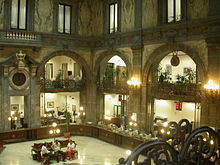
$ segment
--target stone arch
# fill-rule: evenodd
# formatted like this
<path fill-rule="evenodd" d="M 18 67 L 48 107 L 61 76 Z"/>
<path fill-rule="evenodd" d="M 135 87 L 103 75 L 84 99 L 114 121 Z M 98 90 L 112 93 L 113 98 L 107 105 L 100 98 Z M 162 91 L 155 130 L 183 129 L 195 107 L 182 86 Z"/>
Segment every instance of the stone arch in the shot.
<path fill-rule="evenodd" d="M 60 50 L 62 51 L 57 51 L 53 52 L 47 56 L 43 58 L 43 61 L 42 59 L 41 64 L 39 68 L 37 73 L 38 75 L 38 76 L 43 72 L 44 68 L 45 65 L 47 61 L 48 61 L 52 58 L 58 56 L 66 56 L 71 58 L 75 61 L 81 66 L 83 74 L 87 79 L 91 79 L 92 75 L 91 74 L 90 68 L 86 61 L 85 61 L 83 57 L 82 57 L 78 54 L 72 51 L 64 51 Z"/>
<path fill-rule="evenodd" d="M 102 52 L 95 62 L 95 64 L 99 64 L 97 65 L 95 65 L 94 72 L 97 78 L 98 74 L 98 73 L 100 65 L 101 63 L 101 65 L 107 63 L 111 58 L 112 57 L 115 55 L 119 56 L 125 63 L 128 71 L 128 76 L 131 70 L 131 63 L 130 63 L 128 58 L 125 53 L 124 53 L 121 51 L 104 51 L 106 52 Z"/>
<path fill-rule="evenodd" d="M 150 72 L 153 68 L 154 66 L 159 64 L 159 63 L 165 56 L 174 51 L 181 51 L 185 53 L 190 57 L 191 57 L 194 62 L 196 63 L 198 74 L 200 78 L 201 82 L 204 82 L 207 74 L 206 75 L 207 71 L 203 62 L 199 56 L 198 57 L 198 52 L 194 50 L 186 45 L 182 44 L 174 44 L 176 45 L 170 44 L 166 44 L 161 46 L 155 50 L 153 52 L 149 57 L 147 61 L 144 66 L 143 71 L 142 78 L 143 76 L 143 83 L 146 84 L 149 77 Z"/>

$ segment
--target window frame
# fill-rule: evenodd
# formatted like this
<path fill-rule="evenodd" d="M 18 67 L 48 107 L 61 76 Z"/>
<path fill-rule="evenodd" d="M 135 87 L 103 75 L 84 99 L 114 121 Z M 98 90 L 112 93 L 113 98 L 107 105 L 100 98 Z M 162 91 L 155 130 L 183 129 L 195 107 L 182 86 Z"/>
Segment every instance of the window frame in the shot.
<path fill-rule="evenodd" d="M 111 33 L 109 34 L 118 32 L 118 3 L 116 2 L 112 2 L 114 3 L 110 3 L 108 6 L 109 10 L 108 13 L 109 11 L 108 16 L 109 18 L 108 19 L 109 23 L 108 21 L 108 32 Z M 113 21 L 114 19 L 113 24 L 113 31 L 111 32 L 111 10 L 110 9 L 112 5 L 114 7 L 113 16 Z M 115 18 L 116 16 L 116 8 L 115 10 L 116 6 L 116 3 L 117 5 L 117 27 L 115 26 L 116 22 Z"/>
<path fill-rule="evenodd" d="M 25 29 L 21 29 L 13 28 L 11 26 L 11 22 L 12 6 L 12 0 L 6 0 L 4 4 L 4 28 L 5 30 L 9 30 L 26 31 L 33 31 L 34 29 L 34 23 L 35 7 L 35 0 L 26 0 L 26 18 Z"/>
<path fill-rule="evenodd" d="M 59 6 L 62 5 L 63 7 L 63 32 L 60 32 L 58 27 L 58 31 L 57 29 L 58 33 L 65 34 L 71 34 L 72 32 L 72 5 L 60 3 L 58 5 L 58 18 L 57 16 L 58 20 L 57 28 L 59 25 Z M 70 7 L 70 20 L 69 25 L 70 23 L 70 30 L 69 28 L 70 32 L 69 33 L 65 32 L 65 22 L 66 24 L 65 19 L 66 14 L 65 10 L 66 12 L 66 7 Z"/>
<path fill-rule="evenodd" d="M 11 23 L 12 19 L 10 19 L 10 29 L 25 30 L 27 30 L 27 24 L 28 18 L 27 20 L 28 14 L 28 0 L 26 0 L 26 9 L 25 16 L 26 14 L 25 19 L 25 28 L 23 29 L 24 28 L 20 28 L 20 12 L 21 4 L 21 0 L 17 0 L 18 2 L 18 6 L 17 7 L 18 11 L 17 20 L 17 26 L 16 24 L 17 27 L 16 28 L 12 27 L 12 21 Z M 14 0 L 11 0 L 11 10 L 10 14 L 11 12 L 10 16 L 12 17 L 12 1 Z"/>
<path fill-rule="evenodd" d="M 103 11 L 104 15 L 104 24 L 103 29 L 104 27 L 103 31 L 105 34 L 112 34 L 117 33 L 121 31 L 121 0 L 105 0 L 104 3 Z M 117 31 L 112 32 L 110 33 L 110 5 L 113 4 L 114 4 L 117 3 Z"/>
<path fill-rule="evenodd" d="M 176 5 L 176 1 L 178 0 L 172 0 L 173 2 L 173 20 L 169 22 L 168 19 L 169 21 L 168 14 L 169 10 L 168 9 L 169 5 L 168 7 L 168 1 L 170 0 L 167 0 L 166 4 L 167 6 L 166 5 L 167 13 L 166 20 L 167 18 L 166 22 L 169 23 L 179 22 L 182 21 L 182 3 L 181 2 L 183 1 L 180 0 L 180 14 L 181 12 L 180 16 L 180 20 L 176 20 L 177 18 Z"/>
<path fill-rule="evenodd" d="M 53 0 L 55 1 L 54 6 L 54 22 L 53 29 L 54 33 L 56 33 L 64 35 L 71 35 L 76 33 L 77 31 L 77 25 L 76 23 L 78 15 L 77 8 L 78 10 L 78 4 L 79 4 L 78 0 L 66 1 L 68 0 Z M 71 7 L 70 12 L 71 12 L 70 15 L 70 33 L 62 33 L 58 31 L 58 24 L 59 8 L 59 4 L 60 4 L 64 5 L 69 6 Z"/>
<path fill-rule="evenodd" d="M 158 0 L 158 25 L 167 24 L 172 24 L 179 23 L 183 22 L 187 20 L 187 0 L 181 0 L 181 17 L 179 21 L 176 21 L 168 22 L 168 0 Z"/>

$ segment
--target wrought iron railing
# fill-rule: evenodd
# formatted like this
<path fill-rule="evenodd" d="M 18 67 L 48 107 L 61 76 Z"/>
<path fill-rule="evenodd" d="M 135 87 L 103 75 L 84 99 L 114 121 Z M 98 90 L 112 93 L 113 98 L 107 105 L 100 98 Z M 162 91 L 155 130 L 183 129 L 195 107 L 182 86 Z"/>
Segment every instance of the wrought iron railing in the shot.
<path fill-rule="evenodd" d="M 50 89 L 61 89 L 78 90 L 82 89 L 85 85 L 85 80 L 83 79 L 75 81 L 77 80 L 53 80 L 45 79 L 44 81 L 44 78 L 41 82 L 41 85 L 45 90 Z"/>
<path fill-rule="evenodd" d="M 186 84 L 178 83 L 151 83 L 153 84 L 148 84 L 150 88 L 150 95 L 155 96 L 153 97 L 166 98 L 175 98 L 177 97 L 188 100 L 200 100 L 201 92 L 200 87 L 201 89 L 200 85 L 196 84 L 184 83 Z"/>
<path fill-rule="evenodd" d="M 159 137 L 160 140 L 154 141 L 150 141 L 142 144 L 137 147 L 125 161 L 124 157 L 119 159 L 119 164 L 122 165 L 206 165 L 215 164 L 219 163 L 219 151 L 220 147 L 219 142 L 220 137 L 214 130 L 206 126 L 201 127 L 191 131 L 192 125 L 188 120 L 184 119 L 178 123 L 174 122 L 170 122 L 166 128 L 163 132 L 163 136 Z"/>
<path fill-rule="evenodd" d="M 120 93 L 118 94 L 128 93 L 128 84 L 124 81 L 118 81 L 108 80 L 104 80 L 100 82 L 99 81 L 97 85 L 98 85 L 99 90 L 104 91 L 110 93 Z"/>

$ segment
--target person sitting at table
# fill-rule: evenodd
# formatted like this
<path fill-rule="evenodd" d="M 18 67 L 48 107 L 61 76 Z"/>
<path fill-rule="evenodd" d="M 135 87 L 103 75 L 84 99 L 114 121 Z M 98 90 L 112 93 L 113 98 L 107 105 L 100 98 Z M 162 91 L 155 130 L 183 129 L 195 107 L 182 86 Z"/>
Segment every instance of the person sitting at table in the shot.
<path fill-rule="evenodd" d="M 61 146 L 59 141 L 58 140 L 54 140 L 56 141 L 52 144 L 52 148 L 54 152 L 55 157 L 57 162 L 59 163 L 60 160 L 59 157 L 62 156 L 62 160 L 65 161 L 65 153 L 61 150 Z"/>
<path fill-rule="evenodd" d="M 73 158 L 72 154 L 78 151 L 75 150 L 76 145 L 75 141 L 70 140 L 67 146 L 67 153 L 66 151 L 67 155 L 67 158 L 70 160 L 74 159 Z"/>
<path fill-rule="evenodd" d="M 41 150 L 41 156 L 49 158 L 44 161 L 49 161 L 49 163 L 52 157 L 52 153 L 48 150 L 46 145 L 44 145 L 46 144 L 42 145 Z"/>

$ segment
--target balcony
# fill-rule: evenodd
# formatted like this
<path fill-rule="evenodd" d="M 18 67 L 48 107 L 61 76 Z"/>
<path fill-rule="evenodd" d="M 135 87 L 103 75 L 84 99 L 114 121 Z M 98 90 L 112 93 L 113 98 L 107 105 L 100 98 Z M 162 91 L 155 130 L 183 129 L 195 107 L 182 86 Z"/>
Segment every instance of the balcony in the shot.
<path fill-rule="evenodd" d="M 79 80 L 75 81 L 77 80 L 50 80 L 46 79 L 48 80 L 42 80 L 41 83 L 42 88 L 41 89 L 45 92 L 72 92 L 79 91 L 85 87 L 85 79 Z"/>
<path fill-rule="evenodd" d="M 20 31 L 14 30 L 11 30 L 7 31 L 0 31 L 0 40 L 1 42 L 8 45 L 8 44 L 15 45 L 13 44 L 19 45 L 20 42 L 20 44 L 27 43 L 27 45 L 34 46 L 39 46 L 39 45 L 41 42 L 41 35 L 34 32 Z"/>
<path fill-rule="evenodd" d="M 128 94 L 129 90 L 127 83 L 124 81 L 118 81 L 108 80 L 104 80 L 98 83 L 98 87 L 100 91 L 108 93 L 121 94 Z"/>
<path fill-rule="evenodd" d="M 159 99 L 168 99 L 186 101 L 191 101 L 195 102 L 200 101 L 201 93 L 200 86 L 199 84 L 185 83 L 187 84 L 175 83 L 171 83 L 166 82 L 162 83 L 158 83 L 150 84 L 148 85 L 150 90 L 150 96 L 152 96 Z"/>

